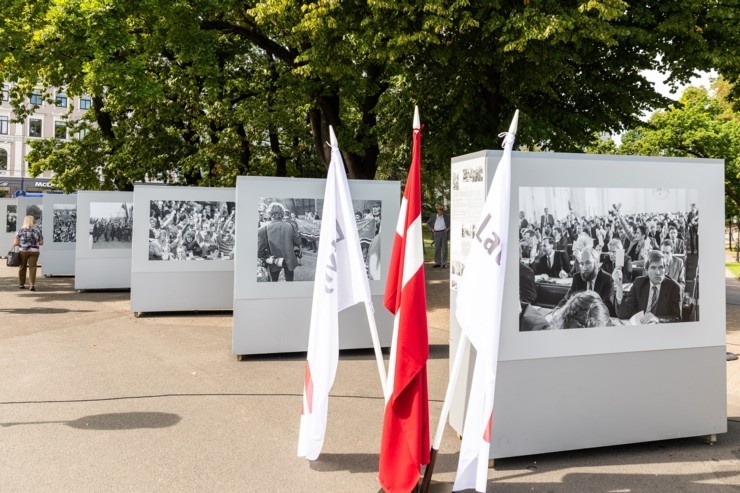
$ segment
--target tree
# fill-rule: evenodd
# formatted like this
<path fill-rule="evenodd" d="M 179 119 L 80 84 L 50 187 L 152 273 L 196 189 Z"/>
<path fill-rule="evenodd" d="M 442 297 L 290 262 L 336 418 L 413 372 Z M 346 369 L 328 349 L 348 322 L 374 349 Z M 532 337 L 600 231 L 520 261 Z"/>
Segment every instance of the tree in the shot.
<path fill-rule="evenodd" d="M 622 137 L 622 143 L 618 147 L 608 143 L 601 145 L 595 152 L 633 155 L 688 157 L 721 159 L 725 160 L 725 174 L 726 216 L 731 217 L 740 210 L 740 113 L 734 112 L 729 96 L 734 89 L 726 80 L 720 79 L 712 83 L 711 92 L 704 88 L 690 87 L 686 89 L 678 101 L 665 110 L 655 112 L 646 123 L 625 133 Z"/>
<path fill-rule="evenodd" d="M 21 120 L 29 109 L 25 97 L 34 86 L 65 86 L 69 95 L 90 94 L 94 107 L 79 124 L 89 127 L 88 142 L 38 143 L 32 156 L 32 170 L 52 169 L 66 189 L 93 186 L 101 170 L 105 187 L 130 188 L 132 183 L 149 177 L 189 184 L 232 185 L 236 175 L 323 176 L 328 162 L 328 125 L 335 126 L 350 178 L 405 178 L 413 104 L 419 104 L 425 127 L 424 172 L 426 188 L 445 188 L 451 156 L 499 146 L 498 132 L 505 129 L 516 108 L 522 110 L 517 142 L 546 150 L 581 150 L 594 132 L 618 132 L 637 123 L 637 114 L 668 104 L 642 75 L 643 69 L 664 69 L 675 83 L 685 82 L 695 71 L 716 68 L 732 82 L 738 75 L 736 0 L 719 3 L 706 0 L 649 1 L 632 5 L 620 0 L 464 2 L 444 0 L 367 1 L 231 0 L 8 0 L 0 26 L 0 76 L 16 84 L 12 95 L 15 112 Z"/>

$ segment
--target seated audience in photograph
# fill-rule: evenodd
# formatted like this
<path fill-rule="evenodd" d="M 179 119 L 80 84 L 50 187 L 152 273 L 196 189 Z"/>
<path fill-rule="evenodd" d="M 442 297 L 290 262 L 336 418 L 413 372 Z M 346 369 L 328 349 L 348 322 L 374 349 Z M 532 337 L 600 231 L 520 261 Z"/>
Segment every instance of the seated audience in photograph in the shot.
<path fill-rule="evenodd" d="M 600 295 L 594 291 L 587 290 L 576 293 L 571 297 L 567 301 L 564 305 L 554 310 L 550 318 L 551 329 L 567 329 L 580 328 L 603 327 L 613 326 L 608 307 L 603 301 Z"/>
<path fill-rule="evenodd" d="M 580 253 L 578 258 L 579 272 L 573 276 L 571 287 L 559 304 L 558 307 L 562 306 L 576 293 L 589 290 L 597 292 L 607 307 L 612 316 L 616 316 L 614 305 L 615 282 L 611 276 L 600 269 L 600 253 L 592 247 L 585 247 Z"/>
<path fill-rule="evenodd" d="M 549 330 L 552 328 L 546 317 L 534 306 L 522 302 L 519 317 L 519 331 L 532 331 Z"/>
<path fill-rule="evenodd" d="M 578 260 L 580 258 L 581 252 L 587 248 L 593 248 L 593 240 L 590 236 L 585 230 L 581 230 L 578 235 L 572 246 L 574 262 L 572 266 L 570 271 L 571 275 L 577 274 L 580 270 L 580 266 Z"/>
<path fill-rule="evenodd" d="M 685 241 L 679 237 L 678 230 L 676 226 L 669 226 L 668 231 L 668 235 L 667 239 L 670 240 L 672 248 L 672 253 L 679 255 L 685 255 L 686 253 Z"/>
<path fill-rule="evenodd" d="M 685 277 L 685 267 L 683 259 L 680 258 L 673 255 L 672 246 L 670 239 L 665 239 L 661 244 L 660 250 L 663 254 L 665 258 L 666 271 L 666 275 L 678 283 L 682 299 L 685 289 L 686 282 Z"/>
<path fill-rule="evenodd" d="M 647 274 L 636 278 L 625 297 L 622 286 L 622 272 L 617 270 L 612 274 L 616 288 L 615 302 L 618 316 L 622 319 L 628 319 L 639 313 L 644 313 L 638 322 L 643 324 L 681 322 L 681 297 L 679 284 L 666 276 L 665 259 L 664 254 L 657 250 L 651 250 L 647 256 L 645 263 L 645 270 Z"/>
<path fill-rule="evenodd" d="M 553 239 L 548 237 L 544 237 L 541 243 L 541 255 L 533 265 L 535 274 L 541 276 L 545 279 L 552 277 L 567 278 L 570 267 L 569 262 L 566 258 L 563 252 L 556 251 L 554 248 Z"/>
<path fill-rule="evenodd" d="M 536 234 L 534 230 L 530 229 L 524 233 L 524 238 L 520 241 L 520 245 L 522 252 L 522 258 L 527 261 L 528 264 L 532 264 L 537 257 L 538 251 L 538 242 Z"/>
<path fill-rule="evenodd" d="M 688 253 L 697 254 L 699 245 L 698 236 L 698 227 L 699 211 L 698 211 L 695 203 L 690 203 L 690 211 L 687 213 L 686 220 L 688 232 Z"/>
<path fill-rule="evenodd" d="M 532 269 L 521 262 L 519 262 L 519 290 L 520 302 L 529 304 L 533 304 L 536 300 L 537 296 L 537 290 L 535 282 L 535 275 Z"/>
<path fill-rule="evenodd" d="M 632 263 L 630 258 L 626 255 L 621 240 L 614 238 L 608 242 L 608 257 L 603 259 L 602 262 L 601 269 L 611 275 L 615 268 L 617 254 L 617 250 L 621 250 L 623 258 L 623 265 L 621 269 L 623 274 L 623 278 L 626 282 L 630 282 L 632 278 Z"/>
<path fill-rule="evenodd" d="M 567 252 L 568 239 L 563 235 L 563 231 L 561 227 L 557 226 L 552 229 L 553 246 L 556 251 L 568 253 Z"/>
<path fill-rule="evenodd" d="M 650 251 L 652 248 L 651 240 L 647 236 L 647 227 L 643 225 L 638 225 L 634 228 L 634 232 L 630 238 L 630 243 L 626 249 L 626 253 L 634 263 L 643 260 L 644 250 Z"/>

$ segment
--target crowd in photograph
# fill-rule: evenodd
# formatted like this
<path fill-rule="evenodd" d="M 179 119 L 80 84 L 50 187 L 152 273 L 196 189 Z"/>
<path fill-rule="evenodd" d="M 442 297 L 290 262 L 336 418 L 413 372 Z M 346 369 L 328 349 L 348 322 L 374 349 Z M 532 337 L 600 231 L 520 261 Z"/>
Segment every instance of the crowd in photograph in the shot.
<path fill-rule="evenodd" d="M 149 260 L 200 260 L 233 259 L 235 236 L 235 202 L 160 200 L 150 201 L 149 252 Z"/>
<path fill-rule="evenodd" d="M 76 225 L 77 217 L 76 208 L 54 208 L 53 229 L 53 242 L 76 242 Z"/>
<path fill-rule="evenodd" d="M 6 232 L 8 233 L 15 232 L 17 228 L 17 205 L 7 205 L 6 222 Z"/>
<path fill-rule="evenodd" d="M 686 313 L 687 306 L 692 308 L 696 298 L 698 281 L 696 263 L 699 246 L 698 228 L 699 214 L 695 204 L 691 204 L 688 211 L 623 213 L 620 205 L 614 204 L 608 214 L 601 216 L 583 216 L 571 211 L 559 220 L 546 207 L 538 217 L 527 217 L 522 210 L 519 214 L 520 293 L 521 308 L 520 330 L 609 326 L 620 320 L 637 324 L 679 322 L 696 315 Z M 560 299 L 543 299 L 557 290 L 549 288 L 549 284 L 569 287 Z M 530 310 L 531 305 L 546 306 L 552 310 Z M 687 275 L 689 261 L 692 267 Z M 548 317 L 538 317 L 545 312 Z"/>
<path fill-rule="evenodd" d="M 285 199 L 263 198 L 258 202 L 258 221 L 257 282 L 299 281 L 309 281 L 314 279 L 316 255 L 320 236 L 321 218 L 315 199 Z M 381 205 L 380 201 L 354 201 L 355 209 L 354 214 L 364 261 L 370 279 L 380 279 L 380 245 Z"/>
<path fill-rule="evenodd" d="M 126 217 L 104 218 L 91 218 L 92 240 L 93 244 L 115 242 L 131 243 L 132 237 L 132 233 L 133 221 L 131 215 Z"/>

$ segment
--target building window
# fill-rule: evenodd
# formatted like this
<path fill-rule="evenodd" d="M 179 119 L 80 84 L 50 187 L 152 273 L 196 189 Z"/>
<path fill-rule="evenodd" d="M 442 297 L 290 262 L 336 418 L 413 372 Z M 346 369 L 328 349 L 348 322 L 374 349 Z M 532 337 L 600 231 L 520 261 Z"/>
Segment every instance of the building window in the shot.
<path fill-rule="evenodd" d="M 0 134 L 4 135 L 8 135 L 9 131 L 9 120 L 8 116 L 0 116 Z"/>
<path fill-rule="evenodd" d="M 64 94 L 57 94 L 56 97 L 56 105 L 57 107 L 66 108 L 68 103 L 67 100 L 67 96 Z"/>
<path fill-rule="evenodd" d="M 80 98 L 80 109 L 85 110 L 87 110 L 91 108 L 91 98 L 87 96 L 84 96 Z"/>
<path fill-rule="evenodd" d="M 79 139 L 83 139 L 88 135 L 89 131 L 89 129 L 87 128 L 81 128 L 78 133 L 78 137 Z"/>
<path fill-rule="evenodd" d="M 0 101 L 8 101 L 9 99 L 9 92 L 8 87 L 7 85 L 3 85 L 2 88 L 1 96 L 0 97 Z"/>
<path fill-rule="evenodd" d="M 7 171 L 8 167 L 8 154 L 6 150 L 4 149 L 0 149 L 0 171 Z"/>
<path fill-rule="evenodd" d="M 61 121 L 55 121 L 54 124 L 54 134 L 56 139 L 66 139 L 67 137 L 66 126 L 65 122 Z"/>
<path fill-rule="evenodd" d="M 32 104 L 37 105 L 41 105 L 42 103 L 42 97 L 41 93 L 37 92 L 33 92 L 29 97 L 31 105 Z"/>
<path fill-rule="evenodd" d="M 42 131 L 42 119 L 29 119 L 29 131 L 28 135 L 31 137 L 41 137 Z"/>

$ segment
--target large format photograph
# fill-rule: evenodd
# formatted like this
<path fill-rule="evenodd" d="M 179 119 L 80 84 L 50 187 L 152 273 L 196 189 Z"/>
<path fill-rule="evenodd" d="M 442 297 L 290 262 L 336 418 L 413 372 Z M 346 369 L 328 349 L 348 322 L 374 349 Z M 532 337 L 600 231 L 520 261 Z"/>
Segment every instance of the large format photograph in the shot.
<path fill-rule="evenodd" d="M 273 282 L 314 281 L 317 254 L 323 210 L 323 199 L 267 198 L 260 198 L 258 202 L 257 259 L 257 282 Z M 382 200 L 354 200 L 353 204 L 356 223 L 367 273 L 370 280 L 380 279 L 380 233 Z"/>
<path fill-rule="evenodd" d="M 133 204 L 122 202 L 90 202 L 90 218 L 88 244 L 90 249 L 131 249 L 133 222 Z"/>
<path fill-rule="evenodd" d="M 235 202 L 164 200 L 154 200 L 150 202 L 149 253 L 149 261 L 173 260 L 233 260 L 235 239 Z"/>
<path fill-rule="evenodd" d="M 76 204 L 53 204 L 53 243 L 67 243 L 76 241 L 76 227 L 77 211 Z"/>
<path fill-rule="evenodd" d="M 29 204 L 26 208 L 26 215 L 30 215 L 34 217 L 35 221 L 35 225 L 41 229 L 43 216 L 42 211 L 43 210 L 42 205 L 34 204 Z"/>
<path fill-rule="evenodd" d="M 520 331 L 549 330 L 689 322 L 698 320 L 699 278 L 698 264 L 699 246 L 699 211 L 696 190 L 654 188 L 615 189 L 605 188 L 519 187 L 519 261 Z"/>
<path fill-rule="evenodd" d="M 8 204 L 6 211 L 6 233 L 11 233 L 16 232 L 17 228 L 17 205 Z"/>

